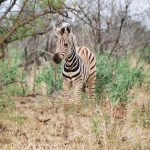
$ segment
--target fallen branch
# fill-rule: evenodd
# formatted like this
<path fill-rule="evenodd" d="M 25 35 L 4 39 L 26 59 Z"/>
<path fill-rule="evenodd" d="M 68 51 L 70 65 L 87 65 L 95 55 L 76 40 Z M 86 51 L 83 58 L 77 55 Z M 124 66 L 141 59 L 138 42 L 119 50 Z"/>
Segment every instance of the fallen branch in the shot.
<path fill-rule="evenodd" d="M 45 123 L 46 123 L 52 119 L 50 118 L 40 118 L 37 116 L 34 117 L 40 122 Z"/>

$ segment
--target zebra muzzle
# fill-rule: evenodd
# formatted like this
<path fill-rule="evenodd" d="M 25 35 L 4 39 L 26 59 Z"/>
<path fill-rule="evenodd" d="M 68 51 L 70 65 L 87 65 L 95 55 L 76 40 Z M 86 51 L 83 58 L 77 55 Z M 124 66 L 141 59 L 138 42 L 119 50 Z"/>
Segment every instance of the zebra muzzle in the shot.
<path fill-rule="evenodd" d="M 55 55 L 54 53 L 53 60 L 56 64 L 59 64 L 62 60 L 63 59 L 59 57 L 61 56 L 57 53 Z"/>

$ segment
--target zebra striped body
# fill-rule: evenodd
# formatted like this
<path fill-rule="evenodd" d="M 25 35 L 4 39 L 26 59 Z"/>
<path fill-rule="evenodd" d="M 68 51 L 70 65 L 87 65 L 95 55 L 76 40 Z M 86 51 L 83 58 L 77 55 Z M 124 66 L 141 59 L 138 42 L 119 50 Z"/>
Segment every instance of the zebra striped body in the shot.
<path fill-rule="evenodd" d="M 58 40 L 56 53 L 54 56 L 53 60 L 57 63 L 59 63 L 64 57 L 65 61 L 62 73 L 63 78 L 64 82 L 63 83 L 64 93 L 65 99 L 68 99 L 70 89 L 73 88 L 75 93 L 75 101 L 79 101 L 81 97 L 81 91 L 85 89 L 83 88 L 87 88 L 89 97 L 93 99 L 95 96 L 95 92 L 96 72 L 96 58 L 93 52 L 91 52 L 88 48 L 82 47 L 76 48 L 75 42 L 75 38 L 73 34 L 70 34 L 70 30 L 69 27 L 68 27 L 60 29 L 60 33 L 61 33 Z"/>

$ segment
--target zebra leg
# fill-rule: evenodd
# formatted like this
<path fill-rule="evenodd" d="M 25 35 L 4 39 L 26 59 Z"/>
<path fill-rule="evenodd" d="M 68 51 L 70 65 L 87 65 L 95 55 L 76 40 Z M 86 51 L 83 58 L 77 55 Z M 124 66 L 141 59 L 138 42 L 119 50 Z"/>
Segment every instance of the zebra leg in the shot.
<path fill-rule="evenodd" d="M 78 83 L 75 87 L 75 95 L 74 100 L 75 112 L 79 113 L 82 107 L 81 104 L 81 93 L 83 86 L 82 82 Z"/>
<path fill-rule="evenodd" d="M 63 83 L 63 94 L 64 100 L 63 98 L 64 110 L 67 111 L 68 111 L 67 104 L 68 106 L 69 100 L 69 85 L 65 80 Z"/>
<path fill-rule="evenodd" d="M 63 107 L 64 111 L 65 121 L 64 127 L 63 134 L 64 139 L 67 139 L 68 137 L 68 115 L 69 107 L 68 103 L 69 99 L 69 87 L 67 83 L 67 82 L 64 81 L 63 84 L 63 97 L 64 97 L 63 101 L 63 105 L 64 109 Z"/>
<path fill-rule="evenodd" d="M 91 101 L 94 102 L 94 101 L 96 97 L 95 91 L 96 81 L 96 72 L 95 75 L 94 74 L 91 78 L 90 75 L 87 81 L 88 89 L 88 96 Z"/>
<path fill-rule="evenodd" d="M 80 78 L 79 80 L 73 83 L 75 91 L 74 90 L 75 93 L 75 95 L 74 100 L 75 98 L 74 102 L 75 104 L 79 104 L 81 99 L 81 93 L 83 86 L 82 80 Z"/>

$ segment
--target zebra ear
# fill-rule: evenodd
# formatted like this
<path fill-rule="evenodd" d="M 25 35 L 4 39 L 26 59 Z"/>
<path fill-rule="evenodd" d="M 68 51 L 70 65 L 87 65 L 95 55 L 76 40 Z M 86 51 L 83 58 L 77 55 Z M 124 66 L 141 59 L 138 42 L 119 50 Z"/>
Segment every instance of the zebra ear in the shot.
<path fill-rule="evenodd" d="M 60 37 L 61 35 L 61 29 L 60 28 L 55 26 L 54 24 L 53 26 L 53 30 L 56 36 Z"/>

